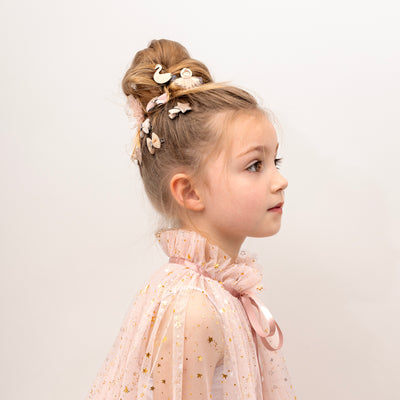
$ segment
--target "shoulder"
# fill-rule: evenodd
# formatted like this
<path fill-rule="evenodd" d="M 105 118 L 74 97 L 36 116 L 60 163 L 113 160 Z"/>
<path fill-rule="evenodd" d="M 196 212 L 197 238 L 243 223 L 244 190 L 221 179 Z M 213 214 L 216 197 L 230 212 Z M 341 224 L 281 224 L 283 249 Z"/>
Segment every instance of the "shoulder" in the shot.
<path fill-rule="evenodd" d="M 215 287 L 210 292 L 210 286 L 216 286 L 218 290 L 222 290 L 217 282 L 206 277 L 184 266 L 176 264 L 166 264 L 157 270 L 150 281 L 150 295 L 151 299 L 158 300 L 161 306 L 160 312 L 168 319 L 174 314 L 175 316 L 179 315 L 185 319 L 187 324 L 199 325 L 201 323 L 219 328 L 221 325 L 221 317 L 217 307 L 215 304 L 215 300 L 211 293 L 215 293 Z M 156 300 L 153 304 L 158 302 Z"/>
<path fill-rule="evenodd" d="M 186 317 L 188 320 L 193 322 L 202 320 L 203 321 L 211 322 L 215 322 L 219 323 L 220 318 L 218 313 L 216 309 L 205 291 L 200 289 L 194 288 L 187 288 L 188 292 L 188 300 L 186 310 Z"/>
<path fill-rule="evenodd" d="M 190 336 L 191 339 L 208 337 L 213 335 L 218 337 L 222 343 L 223 333 L 223 329 L 221 316 L 209 296 L 205 289 L 192 285 L 181 284 L 183 285 L 173 290 L 170 288 L 166 288 L 166 291 L 161 301 L 162 307 L 166 307 L 164 314 L 164 320 L 170 321 L 173 320 L 177 322 L 184 322 L 185 336 Z"/>
<path fill-rule="evenodd" d="M 217 309 L 214 306 L 207 295 L 206 292 L 198 290 L 191 290 L 186 307 L 185 320 L 185 341 L 194 342 L 198 345 L 208 346 L 206 347 L 212 346 L 218 353 L 222 352 L 224 341 L 224 336 L 222 320 Z"/>

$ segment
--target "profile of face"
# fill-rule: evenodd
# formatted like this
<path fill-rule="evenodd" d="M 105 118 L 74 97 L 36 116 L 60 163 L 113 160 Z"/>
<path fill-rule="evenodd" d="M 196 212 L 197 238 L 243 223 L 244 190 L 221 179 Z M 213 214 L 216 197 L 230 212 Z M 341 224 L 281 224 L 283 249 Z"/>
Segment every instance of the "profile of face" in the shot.
<path fill-rule="evenodd" d="M 266 116 L 244 115 L 239 117 L 231 124 L 229 133 L 232 145 L 222 150 L 218 157 L 206 163 L 206 183 L 201 191 L 201 195 L 204 206 L 201 225 L 216 237 L 223 237 L 233 243 L 237 242 L 241 244 L 246 237 L 265 237 L 273 235 L 279 231 L 281 224 L 282 212 L 270 209 L 280 203 L 284 202 L 284 191 L 288 185 L 288 181 L 281 175 L 276 164 L 276 157 L 279 146 L 275 129 Z"/>

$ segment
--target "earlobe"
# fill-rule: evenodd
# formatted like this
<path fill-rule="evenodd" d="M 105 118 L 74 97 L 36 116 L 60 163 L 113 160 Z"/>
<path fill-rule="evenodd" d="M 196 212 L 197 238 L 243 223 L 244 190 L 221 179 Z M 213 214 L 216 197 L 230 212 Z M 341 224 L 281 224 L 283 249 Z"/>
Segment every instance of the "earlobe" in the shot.
<path fill-rule="evenodd" d="M 184 208 L 195 211 L 201 211 L 204 209 L 204 205 L 200 195 L 194 186 L 190 178 L 187 174 L 183 173 L 177 173 L 171 178 L 170 183 L 170 188 L 172 196 L 174 197 L 178 204 Z"/>

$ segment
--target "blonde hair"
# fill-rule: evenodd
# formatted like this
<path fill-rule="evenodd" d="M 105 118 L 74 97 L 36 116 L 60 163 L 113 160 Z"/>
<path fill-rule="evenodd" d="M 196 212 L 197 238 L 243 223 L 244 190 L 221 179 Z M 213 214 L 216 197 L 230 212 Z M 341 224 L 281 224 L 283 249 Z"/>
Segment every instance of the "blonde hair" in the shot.
<path fill-rule="evenodd" d="M 175 173 L 184 171 L 189 174 L 194 181 L 201 179 L 206 161 L 220 152 L 222 147 L 222 141 L 226 133 L 230 118 L 243 113 L 263 112 L 259 107 L 254 97 L 244 90 L 227 84 L 214 82 L 208 69 L 203 63 L 191 58 L 187 50 L 178 42 L 163 39 L 151 41 L 147 48 L 138 52 L 134 58 L 122 81 L 122 88 L 126 96 L 132 95 L 139 100 L 146 118 L 150 118 L 153 130 L 163 141 L 161 148 L 156 150 L 154 155 L 149 152 L 143 138 L 141 143 L 142 161 L 139 165 L 140 172 L 146 192 L 152 204 L 166 219 L 169 226 L 177 227 L 181 224 L 182 211 L 170 192 L 169 182 Z M 187 90 L 167 84 L 158 84 L 153 80 L 156 64 L 162 65 L 162 73 L 170 73 L 177 76 L 184 67 L 189 68 L 195 77 L 201 77 L 204 84 Z M 172 120 L 168 117 L 168 110 L 174 107 L 178 101 L 189 103 L 192 110 Z M 160 105 L 146 113 L 146 105 L 152 98 L 168 92 L 169 100 L 166 105 Z"/>

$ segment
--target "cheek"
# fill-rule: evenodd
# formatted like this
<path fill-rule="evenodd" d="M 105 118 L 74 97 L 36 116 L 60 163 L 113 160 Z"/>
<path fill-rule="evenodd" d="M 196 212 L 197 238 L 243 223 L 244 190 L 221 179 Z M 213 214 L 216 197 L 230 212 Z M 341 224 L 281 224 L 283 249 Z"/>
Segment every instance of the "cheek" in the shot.
<path fill-rule="evenodd" d="M 205 200 L 206 206 L 212 214 L 219 214 L 231 206 L 231 197 L 229 189 L 224 181 L 213 176 L 209 181 L 209 182 L 205 195 Z"/>
<path fill-rule="evenodd" d="M 228 216 L 232 214 L 241 217 L 250 216 L 251 213 L 258 212 L 262 209 L 266 210 L 267 206 L 265 186 L 256 177 L 252 177 L 241 175 L 232 176 L 227 181 L 224 176 L 215 176 L 210 176 L 207 203 L 211 206 L 212 214 L 221 216 L 223 215 Z"/>
<path fill-rule="evenodd" d="M 233 213 L 237 217 L 241 219 L 251 219 L 253 215 L 259 216 L 260 211 L 266 210 L 266 202 L 264 197 L 260 195 L 259 191 L 249 188 L 246 190 L 237 190 L 230 195 L 225 201 L 225 213 Z"/>
<path fill-rule="evenodd" d="M 236 185 L 232 190 L 235 194 L 234 197 L 239 204 L 243 207 L 248 208 L 258 208 L 266 205 L 266 194 L 265 187 L 256 179 L 240 179 L 242 180 L 237 180 Z"/>

